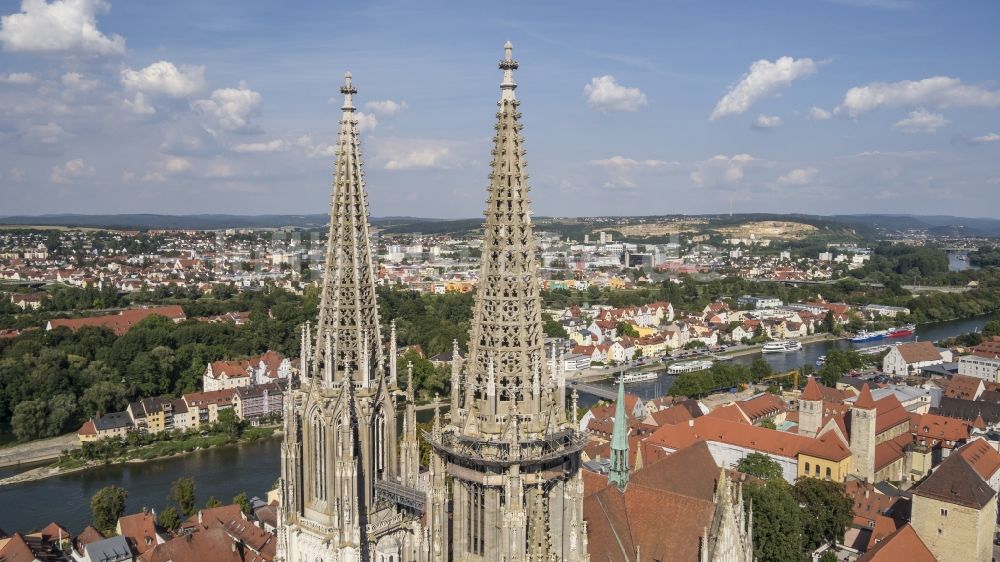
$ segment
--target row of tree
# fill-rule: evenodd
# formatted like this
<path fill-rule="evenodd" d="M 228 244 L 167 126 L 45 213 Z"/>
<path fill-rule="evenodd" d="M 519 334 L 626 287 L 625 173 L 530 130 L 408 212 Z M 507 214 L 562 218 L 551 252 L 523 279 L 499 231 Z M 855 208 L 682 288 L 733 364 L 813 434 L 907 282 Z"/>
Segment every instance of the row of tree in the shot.
<path fill-rule="evenodd" d="M 157 515 L 158 524 L 171 531 L 176 531 L 181 525 L 184 518 L 194 515 L 198 510 L 195 479 L 183 476 L 172 483 L 166 505 Z M 99 489 L 91 498 L 91 509 L 94 527 L 105 534 L 113 535 L 119 518 L 125 515 L 128 491 L 121 487 L 113 485 Z M 252 506 L 245 491 L 232 498 L 232 503 L 240 505 L 242 511 L 246 514 L 250 514 Z M 205 508 L 217 507 L 222 503 L 214 497 L 209 497 L 204 505 Z"/>

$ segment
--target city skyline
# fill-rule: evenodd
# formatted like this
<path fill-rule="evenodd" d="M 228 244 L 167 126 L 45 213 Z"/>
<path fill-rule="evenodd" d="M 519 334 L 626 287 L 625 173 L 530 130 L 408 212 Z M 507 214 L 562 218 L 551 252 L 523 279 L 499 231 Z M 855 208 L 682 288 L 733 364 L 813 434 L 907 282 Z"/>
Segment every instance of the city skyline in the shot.
<path fill-rule="evenodd" d="M 597 4 L 574 5 L 573 14 L 557 6 L 520 5 L 502 16 L 459 4 L 438 4 L 426 11 L 393 3 L 333 8 L 318 4 L 276 8 L 263 3 L 180 3 L 153 7 L 98 0 L 40 0 L 4 7 L 0 29 L 0 183 L 1 214 L 80 213 L 324 213 L 327 202 L 337 125 L 337 92 L 344 70 L 350 70 L 364 93 L 358 100 L 372 216 L 477 217 L 486 185 L 489 119 L 497 81 L 491 70 L 496 44 L 509 39 L 516 45 L 526 86 L 518 93 L 534 110 L 524 118 L 534 207 L 541 216 L 579 216 L 776 211 L 824 214 L 877 212 L 982 216 L 1000 201 L 1000 177 L 992 163 L 1000 146 L 1000 99 L 989 25 L 1000 13 L 990 2 L 967 2 L 963 10 L 900 0 L 725 5 L 722 9 L 682 2 L 612 12 Z M 327 23 L 350 18 L 350 31 L 331 35 Z"/>

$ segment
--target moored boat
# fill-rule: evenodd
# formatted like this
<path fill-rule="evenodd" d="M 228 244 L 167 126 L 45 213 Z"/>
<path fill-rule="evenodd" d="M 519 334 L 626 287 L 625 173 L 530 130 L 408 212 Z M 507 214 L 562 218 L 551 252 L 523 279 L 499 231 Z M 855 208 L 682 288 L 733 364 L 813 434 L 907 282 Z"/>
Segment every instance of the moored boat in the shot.
<path fill-rule="evenodd" d="M 909 324 L 902 326 L 889 330 L 886 337 L 892 338 L 896 338 L 909 336 L 914 334 L 916 327 L 912 324 Z"/>
<path fill-rule="evenodd" d="M 862 330 L 849 340 L 853 343 L 861 343 L 881 340 L 885 338 L 888 332 L 884 330 L 870 332 L 866 330 Z"/>
<path fill-rule="evenodd" d="M 802 343 L 796 340 L 788 340 L 784 341 L 769 342 L 764 344 L 762 348 L 762 353 L 784 353 L 798 351 L 802 349 Z"/>
<path fill-rule="evenodd" d="M 707 360 L 696 360 L 677 363 L 668 367 L 667 373 L 672 375 L 705 370 L 713 366 L 713 361 Z"/>

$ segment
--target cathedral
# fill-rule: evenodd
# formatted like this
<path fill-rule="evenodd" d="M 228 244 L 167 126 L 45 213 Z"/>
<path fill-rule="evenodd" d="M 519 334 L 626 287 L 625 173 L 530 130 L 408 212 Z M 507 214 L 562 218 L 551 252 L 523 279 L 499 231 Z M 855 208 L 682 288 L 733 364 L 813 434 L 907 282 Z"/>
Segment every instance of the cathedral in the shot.
<path fill-rule="evenodd" d="M 575 395 L 568 401 L 562 357 L 545 349 L 537 261 L 514 71 L 518 68 L 508 41 L 504 53 L 485 215 L 481 265 L 466 360 L 453 353 L 450 406 L 447 415 L 435 408 L 431 430 L 418 437 L 411 369 L 407 368 L 405 392 L 399 384 L 395 324 L 391 321 L 385 341 L 376 299 L 375 277 L 352 76 L 345 75 L 322 290 L 317 324 L 302 326 L 300 381 L 291 385 L 285 401 L 276 560 L 280 562 L 472 562 L 590 561 L 581 455 L 588 438 L 577 428 Z M 704 554 L 717 551 L 718 522 L 731 519 L 738 530 L 742 524 L 742 504 L 735 510 L 723 505 L 708 519 L 717 525 L 714 533 L 695 532 L 691 538 L 706 537 L 700 560 L 715 559 Z M 427 472 L 420 471 L 420 437 L 432 448 Z M 619 494 L 628 489 L 627 464 L 612 487 Z M 402 428 L 397 428 L 398 403 L 403 404 Z M 733 497 L 721 483 L 718 497 Z M 719 560 L 745 560 L 728 555 Z"/>

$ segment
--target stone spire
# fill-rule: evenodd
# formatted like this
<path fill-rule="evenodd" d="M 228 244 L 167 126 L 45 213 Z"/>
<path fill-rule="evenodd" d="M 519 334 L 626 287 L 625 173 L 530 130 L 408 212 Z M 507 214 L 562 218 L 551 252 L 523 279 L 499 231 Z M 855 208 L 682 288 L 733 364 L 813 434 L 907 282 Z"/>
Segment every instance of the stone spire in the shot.
<path fill-rule="evenodd" d="M 497 114 L 482 249 L 482 258 L 463 384 L 466 400 L 462 410 L 480 419 L 475 424 L 483 433 L 497 434 L 506 423 L 506 417 L 514 410 L 532 419 L 546 406 L 532 391 L 534 368 L 545 364 L 539 286 L 523 147 L 513 72 L 519 66 L 512 58 L 512 47 L 508 41 L 500 67 L 504 72 Z M 528 432 L 539 431 L 529 422 Z"/>
<path fill-rule="evenodd" d="M 611 464 L 609 476 L 609 482 L 616 484 L 620 489 L 624 489 L 629 479 L 629 455 L 628 428 L 626 416 L 626 407 L 624 397 L 624 371 L 619 377 L 618 391 L 611 443 Z"/>
<path fill-rule="evenodd" d="M 348 71 L 341 92 L 344 96 L 338 141 L 324 274 L 316 336 L 317 345 L 312 366 L 314 379 L 331 362 L 333 379 L 329 384 L 339 380 L 348 371 L 361 386 L 368 386 L 383 370 L 383 356 L 375 290 L 375 275 L 371 252 L 367 205 L 357 121 L 352 96 L 358 92 Z M 332 341 L 332 357 L 328 357 L 326 349 L 322 344 L 328 338 Z"/>

